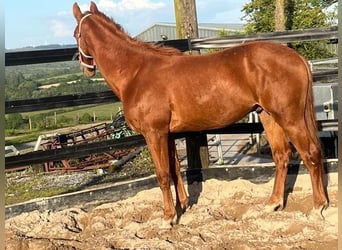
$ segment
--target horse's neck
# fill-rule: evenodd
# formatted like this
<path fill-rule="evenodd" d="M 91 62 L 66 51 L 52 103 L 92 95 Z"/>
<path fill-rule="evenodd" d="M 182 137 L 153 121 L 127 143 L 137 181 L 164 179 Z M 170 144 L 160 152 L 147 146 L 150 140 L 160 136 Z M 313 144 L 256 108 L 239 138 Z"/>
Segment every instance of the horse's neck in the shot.
<path fill-rule="evenodd" d="M 113 90 L 118 97 L 122 100 L 122 94 L 128 86 L 131 83 L 142 66 L 146 61 L 144 58 L 144 54 L 133 48 L 124 40 L 120 40 L 112 34 L 110 36 L 102 35 L 96 35 L 94 40 L 92 44 L 94 57 L 103 77 L 106 79 L 107 83 Z"/>

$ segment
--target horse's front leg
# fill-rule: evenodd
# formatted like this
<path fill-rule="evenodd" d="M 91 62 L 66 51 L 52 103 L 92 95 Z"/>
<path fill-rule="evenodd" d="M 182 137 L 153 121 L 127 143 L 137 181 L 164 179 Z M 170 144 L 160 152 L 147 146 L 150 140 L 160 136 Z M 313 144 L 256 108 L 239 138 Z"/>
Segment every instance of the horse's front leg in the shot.
<path fill-rule="evenodd" d="M 170 228 L 175 217 L 176 212 L 171 191 L 170 186 L 170 173 L 169 150 L 169 142 L 168 133 L 163 133 L 156 131 L 144 135 L 153 160 L 158 181 L 162 192 L 164 207 L 164 217 L 161 226 L 162 229 Z"/>

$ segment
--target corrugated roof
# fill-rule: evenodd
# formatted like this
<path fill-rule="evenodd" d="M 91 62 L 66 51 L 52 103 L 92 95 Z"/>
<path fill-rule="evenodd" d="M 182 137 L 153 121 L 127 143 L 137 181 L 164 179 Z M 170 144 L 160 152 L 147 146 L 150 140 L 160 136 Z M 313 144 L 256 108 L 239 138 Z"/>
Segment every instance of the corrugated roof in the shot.
<path fill-rule="evenodd" d="M 176 23 L 156 23 L 151 26 L 134 37 L 140 40 L 147 41 L 158 41 L 163 40 L 162 36 L 168 40 L 172 40 L 177 39 L 176 34 Z M 240 23 L 230 23 L 226 24 L 222 23 L 199 23 L 198 26 L 199 38 L 212 37 L 217 37 L 220 31 L 224 30 L 233 33 L 238 32 L 243 30 L 244 24 Z"/>

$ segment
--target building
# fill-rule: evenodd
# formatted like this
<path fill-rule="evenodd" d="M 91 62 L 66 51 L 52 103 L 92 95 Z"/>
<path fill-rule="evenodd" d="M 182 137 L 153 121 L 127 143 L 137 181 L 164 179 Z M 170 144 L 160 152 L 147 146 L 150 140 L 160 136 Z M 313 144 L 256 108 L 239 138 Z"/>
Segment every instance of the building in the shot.
<path fill-rule="evenodd" d="M 150 41 L 154 42 L 162 40 L 172 40 L 177 39 L 176 34 L 176 23 L 156 23 L 150 27 L 135 36 L 139 40 L 146 41 Z M 222 24 L 204 23 L 198 24 L 199 38 L 212 37 L 218 37 L 220 32 L 225 31 L 229 33 L 227 34 L 232 34 L 240 32 L 243 30 L 244 24 L 240 23 Z"/>

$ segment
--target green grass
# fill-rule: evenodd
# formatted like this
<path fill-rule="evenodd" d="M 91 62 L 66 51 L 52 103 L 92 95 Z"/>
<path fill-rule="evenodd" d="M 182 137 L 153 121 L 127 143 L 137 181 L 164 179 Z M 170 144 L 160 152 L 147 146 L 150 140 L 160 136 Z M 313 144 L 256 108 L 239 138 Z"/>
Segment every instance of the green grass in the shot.
<path fill-rule="evenodd" d="M 49 197 L 82 190 L 103 184 L 126 180 L 154 174 L 154 166 L 151 159 L 150 154 L 147 148 L 144 148 L 140 154 L 134 159 L 128 162 L 123 166 L 115 168 L 116 167 L 110 167 L 107 173 L 103 177 L 99 178 L 95 182 L 91 181 L 96 179 L 95 175 L 86 181 L 81 181 L 78 179 L 79 183 L 67 184 L 69 185 L 63 184 L 62 180 L 59 181 L 57 177 L 61 174 L 57 172 L 48 174 L 42 171 L 42 165 L 37 164 L 23 171 L 24 172 L 10 173 L 6 174 L 5 200 L 5 204 L 9 205 L 27 201 L 33 199 L 44 197 Z M 88 170 L 92 172 L 96 170 Z"/>
<path fill-rule="evenodd" d="M 55 118 L 55 114 L 53 113 L 56 113 L 57 121 L 63 116 L 67 118 L 74 119 L 78 116 L 79 117 L 80 117 L 85 113 L 87 113 L 93 116 L 95 112 L 95 115 L 99 120 L 96 121 L 107 120 L 111 120 L 122 106 L 120 102 L 116 102 L 116 103 L 105 104 L 101 105 L 94 105 L 75 107 L 71 108 L 55 109 L 50 109 L 52 110 L 41 112 L 43 111 L 39 111 L 24 113 L 23 116 L 26 117 L 31 117 L 40 114 L 46 114 L 46 118 L 54 119 Z M 71 124 L 74 125 L 76 124 Z"/>
<path fill-rule="evenodd" d="M 17 132 L 20 134 L 18 134 L 14 137 L 10 139 L 5 140 L 5 145 L 16 145 L 29 142 L 36 141 L 39 135 L 40 135 L 45 132 L 43 131 L 26 131 L 22 130 Z"/>
<path fill-rule="evenodd" d="M 13 204 L 27 201 L 32 199 L 44 197 L 49 197 L 75 191 L 77 190 L 77 187 L 56 187 L 52 186 L 50 187 L 48 182 L 46 178 L 44 178 L 45 173 L 33 173 L 29 175 L 26 175 L 30 177 L 22 180 L 24 181 L 7 181 L 5 191 L 5 205 L 9 205 Z M 19 180 L 20 178 L 19 174 L 18 176 Z"/>
<path fill-rule="evenodd" d="M 28 129 L 6 130 L 5 132 L 6 136 L 16 136 L 12 138 L 5 141 L 6 145 L 14 145 L 34 141 L 38 138 L 37 137 L 43 133 L 48 133 L 48 132 L 57 128 L 76 126 L 78 125 L 74 120 L 77 116 L 81 117 L 85 112 L 92 116 L 95 112 L 96 119 L 95 122 L 109 121 L 112 120 L 115 115 L 122 106 L 120 102 L 113 103 L 100 105 L 83 106 L 70 108 L 57 109 L 45 111 L 39 111 L 24 113 L 22 115 L 27 118 L 32 117 L 41 113 L 46 114 L 46 118 L 54 120 L 54 112 L 56 112 L 57 122 L 57 126 L 49 128 L 39 130 L 34 127 L 31 131 Z M 70 124 L 63 124 L 59 122 L 62 118 L 62 116 L 73 120 L 74 123 Z M 90 125 L 93 123 L 89 123 Z"/>
<path fill-rule="evenodd" d="M 69 118 L 72 118 L 78 115 L 82 115 L 84 113 L 88 113 L 91 115 L 96 114 L 96 117 L 108 117 L 110 120 L 111 115 L 114 116 L 118 111 L 121 106 L 121 103 L 113 103 L 109 104 L 99 105 L 95 105 L 87 106 L 87 107 L 75 110 L 73 110 L 62 113 L 60 114 L 62 115 Z M 57 120 L 58 118 L 58 113 L 57 115 Z"/>
<path fill-rule="evenodd" d="M 43 83 L 44 86 L 44 82 L 50 81 L 53 80 L 57 80 L 59 81 L 60 79 L 67 78 L 73 75 L 76 75 L 81 77 L 84 74 L 81 72 L 77 72 L 73 73 L 70 73 L 62 74 L 54 76 L 40 78 L 35 81 Z"/>
<path fill-rule="evenodd" d="M 122 106 L 120 102 L 115 102 L 117 103 L 113 103 L 98 105 L 92 105 L 67 108 L 52 109 L 47 111 L 38 111 L 23 113 L 22 115 L 27 117 L 37 115 L 43 113 L 50 114 L 54 114 L 52 113 L 56 112 L 57 118 L 61 115 L 66 116 L 64 117 L 72 118 L 79 114 L 87 113 L 92 114 L 95 112 L 97 116 L 106 116 L 110 117 L 111 114 L 115 115 L 118 111 L 119 107 L 121 108 Z M 49 117 L 53 117 L 53 115 L 46 115 Z"/>
<path fill-rule="evenodd" d="M 32 181 L 23 183 L 19 183 L 13 184 L 6 188 L 5 193 L 5 205 L 13 204 L 30 200 L 35 198 L 42 197 L 47 197 L 59 194 L 66 192 L 66 188 L 61 188 L 48 190 L 46 189 L 38 190 L 34 188 L 37 186 L 41 186 L 45 184 L 43 178 L 42 178 L 38 176 Z"/>

